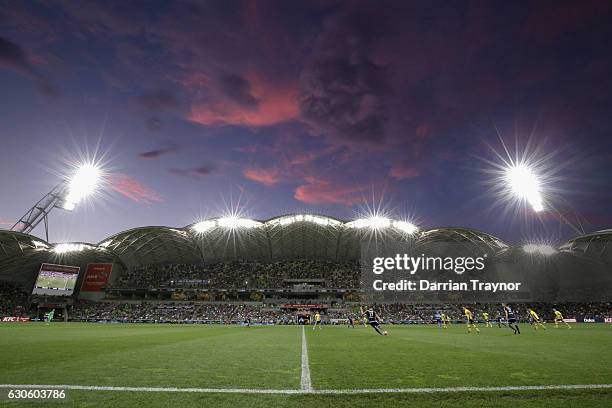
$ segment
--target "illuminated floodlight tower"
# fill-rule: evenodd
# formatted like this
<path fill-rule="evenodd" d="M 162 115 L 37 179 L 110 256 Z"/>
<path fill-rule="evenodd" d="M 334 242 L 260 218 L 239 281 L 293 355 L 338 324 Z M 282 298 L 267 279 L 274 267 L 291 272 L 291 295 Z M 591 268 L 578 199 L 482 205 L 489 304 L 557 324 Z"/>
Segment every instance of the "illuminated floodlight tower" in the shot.
<path fill-rule="evenodd" d="M 525 164 L 510 165 L 506 170 L 505 177 L 506 181 L 509 185 L 512 192 L 521 200 L 527 201 L 535 212 L 540 212 L 544 209 L 539 177 L 532 168 Z"/>
<path fill-rule="evenodd" d="M 537 146 L 530 141 L 523 148 L 517 144 L 514 150 L 509 149 L 500 135 L 502 150 L 498 151 L 493 147 L 489 147 L 495 156 L 493 160 L 483 158 L 484 162 L 488 164 L 487 169 L 482 169 L 492 177 L 488 182 L 492 191 L 498 198 L 497 203 L 506 203 L 506 211 L 516 204 L 518 208 L 527 208 L 536 213 L 554 210 L 551 204 L 556 189 L 555 184 L 562 179 L 558 175 L 561 166 L 553 160 L 558 152 L 553 149 L 545 149 L 543 145 Z"/>
<path fill-rule="evenodd" d="M 38 226 L 42 220 L 44 223 L 46 240 L 49 241 L 48 226 L 48 215 L 56 207 L 68 211 L 72 211 L 78 203 L 95 191 L 101 179 L 101 170 L 93 164 L 88 163 L 78 167 L 76 171 L 71 178 L 63 180 L 33 206 L 12 226 L 11 230 L 28 234 Z"/>

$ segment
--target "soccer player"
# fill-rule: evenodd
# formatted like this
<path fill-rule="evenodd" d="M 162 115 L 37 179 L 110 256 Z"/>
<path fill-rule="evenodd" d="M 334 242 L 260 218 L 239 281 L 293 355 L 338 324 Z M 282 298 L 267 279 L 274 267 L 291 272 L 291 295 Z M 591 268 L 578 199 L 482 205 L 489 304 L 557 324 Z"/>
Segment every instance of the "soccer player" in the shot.
<path fill-rule="evenodd" d="M 539 316 L 533 309 L 529 308 L 528 308 L 530 323 L 534 328 L 536 330 L 538 330 L 538 324 L 542 329 L 546 330 L 546 328 L 541 320 Z"/>
<path fill-rule="evenodd" d="M 368 325 L 368 320 L 366 316 L 365 317 L 365 312 L 363 310 L 363 306 L 361 309 L 362 318 L 361 320 L 364 327 L 367 327 Z"/>
<path fill-rule="evenodd" d="M 505 312 L 503 309 L 500 313 L 500 311 L 497 312 L 497 318 L 498 328 L 501 328 L 502 325 L 506 326 L 506 323 L 504 323 L 504 318 Z"/>
<path fill-rule="evenodd" d="M 520 330 L 514 312 L 510 306 L 504 303 L 502 304 L 504 311 L 506 320 L 509 328 L 513 330 L 514 334 L 520 334 Z"/>
<path fill-rule="evenodd" d="M 442 326 L 445 330 L 450 324 L 450 318 L 446 313 L 442 313 L 441 315 L 442 321 Z"/>
<path fill-rule="evenodd" d="M 54 309 L 51 310 L 51 311 L 46 314 L 45 320 L 47 325 L 50 325 L 50 322 L 53 320 L 54 316 Z"/>
<path fill-rule="evenodd" d="M 349 314 L 348 317 L 348 327 L 350 328 L 354 328 L 354 318 L 353 314 Z"/>
<path fill-rule="evenodd" d="M 322 329 L 321 322 L 321 316 L 319 312 L 316 312 L 314 318 L 315 319 L 313 329 L 314 331 L 318 325 L 319 329 Z"/>
<path fill-rule="evenodd" d="M 480 331 L 476 326 L 474 320 L 472 311 L 470 311 L 467 307 L 463 307 L 463 312 L 467 320 L 467 325 L 468 333 L 471 333 L 472 328 L 478 333 L 480 333 Z"/>
<path fill-rule="evenodd" d="M 364 314 L 367 319 L 368 323 L 378 334 L 382 335 L 386 335 L 387 332 L 381 332 L 380 327 L 380 323 L 382 320 L 374 310 L 372 307 L 371 307 L 366 310 Z"/>
<path fill-rule="evenodd" d="M 443 326 L 442 315 L 440 311 L 436 311 L 434 316 L 435 320 L 436 321 L 439 328 L 442 328 Z"/>
<path fill-rule="evenodd" d="M 554 319 L 555 327 L 556 328 L 558 328 L 559 321 L 560 322 L 564 323 L 567 327 L 569 329 L 571 329 L 571 326 L 566 322 L 565 321 L 563 316 L 561 312 L 558 310 L 554 308 L 553 307 L 553 311 L 555 315 Z"/>
<path fill-rule="evenodd" d="M 490 322 L 489 317 L 489 313 L 487 312 L 483 312 L 482 314 L 485 322 L 485 327 L 493 327 L 491 323 Z"/>

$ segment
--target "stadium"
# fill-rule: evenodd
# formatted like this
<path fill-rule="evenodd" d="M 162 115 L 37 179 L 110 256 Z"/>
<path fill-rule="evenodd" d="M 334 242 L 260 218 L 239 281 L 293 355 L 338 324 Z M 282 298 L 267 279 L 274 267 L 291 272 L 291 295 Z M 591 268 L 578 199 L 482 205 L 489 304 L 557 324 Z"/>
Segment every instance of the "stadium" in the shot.
<path fill-rule="evenodd" d="M 148 408 L 199 407 L 368 408 L 379 407 L 612 407 L 612 94 L 612 1 L 445 2 L 337 0 L 0 1 L 0 377 L 1 407 Z"/>
<path fill-rule="evenodd" d="M 32 235 L 6 230 L 0 232 L 3 325 L 5 354 L 24 340 L 43 349 L 56 335 L 68 342 L 58 350 L 50 345 L 46 352 L 51 360 L 63 358 L 67 345 L 79 355 L 93 356 L 85 349 L 96 346 L 96 371 L 112 370 L 129 351 L 130 366 L 121 365 L 131 379 L 119 382 L 107 375 L 106 379 L 68 363 L 55 362 L 73 373 L 60 379 L 28 370 L 5 372 L 4 383 L 44 384 L 54 388 L 108 390 L 112 403 L 135 403 L 125 396 L 151 388 L 163 393 L 172 391 L 202 393 L 203 402 L 215 395 L 238 394 L 230 405 L 252 394 L 311 394 L 321 397 L 328 394 L 377 394 L 408 393 L 452 393 L 462 389 L 464 364 L 457 351 L 479 360 L 477 368 L 471 368 L 468 391 L 475 405 L 511 393 L 527 393 L 531 386 L 545 394 L 547 403 L 573 397 L 596 404 L 607 399 L 611 363 L 601 353 L 609 342 L 612 307 L 610 303 L 610 265 L 612 229 L 578 237 L 556 248 L 509 244 L 489 234 L 466 228 L 440 228 L 421 230 L 408 222 L 382 218 L 345 221 L 320 215 L 290 214 L 263 220 L 232 218 L 210 218 L 181 228 L 153 226 L 132 229 L 115 234 L 96 244 L 68 242 L 52 244 Z M 395 250 L 414 248 L 420 253 L 446 253 L 461 250 L 490 256 L 496 265 L 465 278 L 486 278 L 487 273 L 498 273 L 497 264 L 514 274 L 529 268 L 520 280 L 534 274 L 547 276 L 544 282 L 537 280 L 531 286 L 535 292 L 499 293 L 488 299 L 462 298 L 451 292 L 397 299 L 381 299 L 373 304 L 390 334 L 383 344 L 373 344 L 378 338 L 361 321 L 363 310 L 374 303 L 363 283 L 363 251 L 374 245 Z M 513 342 L 500 314 L 500 302 L 512 302 L 527 341 Z M 467 304 L 473 311 L 479 326 L 486 324 L 483 313 L 487 313 L 495 327 L 483 329 L 477 339 L 467 337 L 462 307 Z M 48 270 L 70 273 L 72 284 L 43 282 L 39 275 Z M 549 325 L 546 333 L 528 327 L 528 308 L 534 308 Z M 572 324 L 571 332 L 552 326 L 554 308 L 562 310 L 565 324 Z M 322 316 L 323 330 L 310 330 L 315 314 Z M 38 325 L 50 311 L 56 312 L 52 326 Z M 529 377 L 512 375 L 519 368 L 529 367 Z M 268 399 L 250 396 L 249 403 L 269 404 Z M 377 353 L 374 361 L 358 357 L 360 353 Z M 420 375 L 406 377 L 406 363 Z M 439 313 L 448 317 L 442 330 L 439 326 Z M 517 358 L 516 352 L 526 347 L 532 351 Z M 571 357 L 576 344 L 580 347 L 580 358 Z M 202 359 L 196 368 L 189 364 L 190 358 Z M 202 357 L 200 352 L 218 354 L 211 359 Z M 153 379 L 139 370 L 155 370 Z M 366 387 L 359 378 L 364 374 L 370 378 Z M 118 358 L 112 347 L 124 350 Z M 428 399 L 414 395 L 424 405 Z M 358 322 L 352 330 L 348 319 Z M 234 364 L 241 366 L 238 372 L 231 369 Z M 587 292 L 590 302 L 581 301 Z M 25 340 L 33 334 L 38 340 Z"/>

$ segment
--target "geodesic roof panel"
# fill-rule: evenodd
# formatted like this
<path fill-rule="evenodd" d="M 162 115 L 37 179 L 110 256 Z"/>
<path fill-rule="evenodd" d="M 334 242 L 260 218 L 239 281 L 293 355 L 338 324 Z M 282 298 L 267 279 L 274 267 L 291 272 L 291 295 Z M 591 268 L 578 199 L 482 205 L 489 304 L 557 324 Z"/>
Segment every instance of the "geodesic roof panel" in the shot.
<path fill-rule="evenodd" d="M 447 244 L 454 245 L 471 250 L 477 249 L 489 254 L 496 254 L 509 248 L 508 244 L 493 236 L 477 230 L 462 228 L 438 228 L 425 231 L 421 233 L 417 241 L 417 245 L 425 248 L 429 245 L 442 244 Z"/>
<path fill-rule="evenodd" d="M 182 229 L 154 226 L 156 227 L 144 227 L 128 230 L 115 235 L 103 241 L 98 245 L 111 251 L 122 260 L 127 267 L 145 264 L 166 263 L 196 263 L 202 261 L 202 256 L 193 236 L 189 232 Z"/>
<path fill-rule="evenodd" d="M 28 281 L 34 278 L 42 262 L 83 265 L 89 262 L 118 262 L 128 267 L 160 263 L 195 263 L 241 259 L 255 259 L 265 261 L 296 258 L 309 258 L 347 260 L 360 260 L 362 246 L 375 244 L 384 247 L 419 251 L 434 247 L 438 244 L 448 244 L 495 255 L 511 253 L 513 249 L 496 237 L 477 230 L 462 228 L 442 228 L 420 231 L 406 222 L 382 218 L 372 220 L 366 219 L 347 222 L 330 217 L 308 214 L 290 214 L 263 221 L 235 218 L 213 218 L 182 228 L 161 227 L 157 226 L 137 228 L 121 232 L 104 240 L 99 244 L 67 244 L 84 246 L 77 251 L 58 251 L 57 246 L 30 235 L 5 230 L 0 232 L 0 278 L 23 278 Z M 559 251 L 593 260 L 609 257 L 612 252 L 612 230 L 605 230 L 575 238 L 560 247 Z M 514 252 L 520 252 L 522 248 L 516 247 Z"/>
<path fill-rule="evenodd" d="M 244 259 L 263 260 L 270 260 L 270 255 L 269 244 L 267 234 L 263 224 L 256 221 L 252 223 L 247 222 L 248 226 L 244 225 L 230 227 L 226 227 L 219 225 L 217 220 L 207 220 L 203 223 L 211 223 L 211 227 L 206 227 L 204 231 L 198 232 L 196 227 L 192 226 L 185 228 L 190 230 L 201 251 L 204 262 Z"/>
<path fill-rule="evenodd" d="M 268 233 L 270 242 L 272 259 L 276 260 L 283 259 L 309 258 L 320 259 L 336 259 L 338 245 L 343 223 L 335 219 L 327 217 L 307 215 L 291 215 L 273 219 L 267 222 Z"/>
<path fill-rule="evenodd" d="M 603 257 L 612 259 L 612 229 L 608 229 L 574 238 L 568 241 L 559 247 L 560 251 L 583 257 L 601 258 Z"/>
<path fill-rule="evenodd" d="M 5 230 L 0 230 L 0 280 L 10 280 L 27 286 L 31 284 L 36 278 L 41 263 L 49 261 L 50 255 L 49 248 L 51 247 L 48 243 L 33 236 L 17 232 Z"/>

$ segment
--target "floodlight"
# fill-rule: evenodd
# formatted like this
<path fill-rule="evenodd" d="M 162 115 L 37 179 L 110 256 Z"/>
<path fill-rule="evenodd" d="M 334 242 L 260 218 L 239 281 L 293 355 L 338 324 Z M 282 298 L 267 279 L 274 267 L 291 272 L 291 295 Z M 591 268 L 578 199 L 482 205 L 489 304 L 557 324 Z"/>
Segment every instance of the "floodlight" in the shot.
<path fill-rule="evenodd" d="M 522 200 L 526 200 L 532 207 L 534 211 L 539 212 L 543 210 L 543 204 L 540 189 L 540 180 L 530 167 L 523 165 L 515 165 L 506 169 L 505 177 L 513 193 Z"/>
<path fill-rule="evenodd" d="M 395 220 L 397 221 L 393 221 L 393 226 L 397 229 L 407 234 L 412 234 L 418 231 L 419 229 L 418 227 L 411 223 L 406 221 L 399 221 Z"/>
<path fill-rule="evenodd" d="M 77 252 L 82 251 L 86 249 L 92 248 L 91 246 L 83 244 L 75 243 L 59 243 L 61 244 L 57 244 L 53 247 L 52 251 L 57 254 L 63 254 L 71 252 Z"/>
<path fill-rule="evenodd" d="M 243 228 L 248 229 L 257 227 L 261 225 L 261 223 L 257 221 L 245 218 L 241 218 L 234 216 L 230 216 L 228 217 L 224 217 L 217 220 L 218 225 L 225 228 L 232 229 Z"/>
<path fill-rule="evenodd" d="M 77 203 L 94 192 L 100 179 L 101 174 L 100 169 L 92 164 L 83 164 L 77 171 L 73 177 L 69 180 L 68 187 L 68 193 L 64 200 L 62 207 L 67 210 L 71 210 L 74 209 Z"/>
<path fill-rule="evenodd" d="M 349 223 L 349 227 L 356 228 L 363 228 L 367 227 L 376 230 L 386 228 L 391 225 L 391 221 L 388 217 L 375 216 L 366 218 L 358 219 Z"/>
<path fill-rule="evenodd" d="M 545 244 L 536 244 L 531 243 L 525 244 L 522 248 L 526 253 L 533 254 L 537 254 L 547 256 L 553 255 L 557 252 L 551 245 Z"/>
<path fill-rule="evenodd" d="M 204 220 L 193 225 L 193 230 L 197 233 L 203 233 L 215 227 L 215 221 L 213 220 Z"/>
<path fill-rule="evenodd" d="M 297 215 L 286 216 L 273 220 L 273 223 L 278 225 L 285 226 L 290 225 L 297 222 L 305 222 L 314 223 L 323 226 L 331 225 L 334 226 L 341 224 L 341 222 L 330 218 L 316 215 L 304 214 L 295 214 Z"/>

